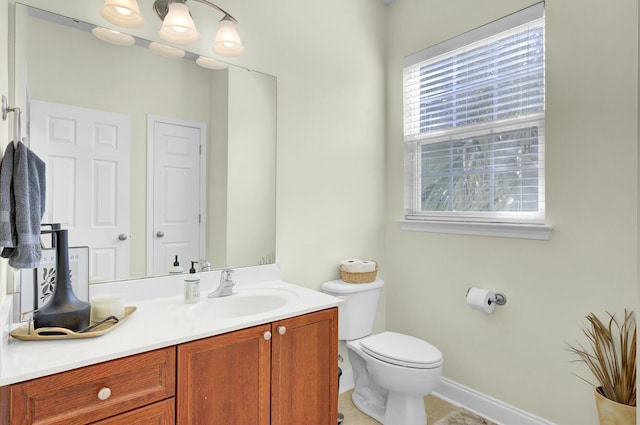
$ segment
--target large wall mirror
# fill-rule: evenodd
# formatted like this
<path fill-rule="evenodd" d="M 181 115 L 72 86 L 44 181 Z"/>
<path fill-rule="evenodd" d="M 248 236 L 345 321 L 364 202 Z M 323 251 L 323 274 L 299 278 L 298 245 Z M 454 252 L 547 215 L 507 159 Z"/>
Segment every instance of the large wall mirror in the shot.
<path fill-rule="evenodd" d="M 47 161 L 47 205 L 46 222 L 60 222 L 69 232 L 71 246 L 90 246 L 90 281 L 94 283 L 168 273 L 176 255 L 187 270 L 191 260 L 208 259 L 214 268 L 247 266 L 275 262 L 276 77 L 232 65 L 225 69 L 213 70 L 198 66 L 189 52 L 184 58 L 172 59 L 153 53 L 144 39 L 131 46 L 112 45 L 97 38 L 90 32 L 93 25 L 16 3 L 16 16 L 13 85 L 15 103 L 26 105 L 27 142 L 33 151 Z M 106 151 L 115 146 L 124 148 L 115 159 Z M 186 230 L 185 223 L 197 224 Z M 188 251 L 190 243 L 198 251 Z M 124 256 L 125 266 L 118 265 Z"/>

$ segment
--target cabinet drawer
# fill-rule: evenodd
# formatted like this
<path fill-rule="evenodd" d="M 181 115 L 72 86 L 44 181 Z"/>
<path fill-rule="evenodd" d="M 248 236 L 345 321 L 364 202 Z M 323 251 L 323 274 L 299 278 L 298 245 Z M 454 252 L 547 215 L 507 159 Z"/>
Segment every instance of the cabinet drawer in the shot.
<path fill-rule="evenodd" d="M 175 396 L 176 362 L 175 346 L 169 348 L 157 350 L 28 381 L 10 386 L 10 416 L 12 425 L 24 424 L 45 425 L 55 424 L 64 425 L 79 425 L 93 422 L 155 402 Z M 103 399 L 99 399 L 99 392 Z"/>
<path fill-rule="evenodd" d="M 166 400 L 125 413 L 117 416 L 96 422 L 92 425 L 175 425 L 175 402 L 174 397 Z"/>

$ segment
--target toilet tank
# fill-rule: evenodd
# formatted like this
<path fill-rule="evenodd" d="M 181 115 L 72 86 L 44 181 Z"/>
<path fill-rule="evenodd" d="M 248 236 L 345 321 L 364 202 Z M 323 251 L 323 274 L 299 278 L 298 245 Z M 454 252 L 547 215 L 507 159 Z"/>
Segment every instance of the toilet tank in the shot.
<path fill-rule="evenodd" d="M 338 340 L 352 340 L 364 337 L 371 334 L 373 331 L 381 290 L 384 284 L 383 279 L 377 279 L 371 283 L 347 283 L 341 280 L 337 280 L 326 282 L 322 285 L 322 291 L 334 296 L 343 298 L 347 301 L 339 306 Z"/>

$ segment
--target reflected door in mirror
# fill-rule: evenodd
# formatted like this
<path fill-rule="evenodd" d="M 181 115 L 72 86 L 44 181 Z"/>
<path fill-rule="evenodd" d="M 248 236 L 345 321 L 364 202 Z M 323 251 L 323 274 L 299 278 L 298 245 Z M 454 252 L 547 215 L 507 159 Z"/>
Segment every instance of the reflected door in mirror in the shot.
<path fill-rule="evenodd" d="M 153 257 L 147 264 L 153 264 L 152 274 L 156 275 L 167 274 L 177 254 L 185 271 L 189 270 L 190 262 L 204 258 L 204 250 L 201 250 L 201 242 L 204 238 L 204 227 L 202 221 L 205 203 L 203 186 L 205 179 L 201 177 L 201 144 L 205 139 L 206 128 L 204 124 L 182 122 L 172 119 L 156 117 L 149 117 L 149 150 L 153 152 L 152 164 L 153 174 L 153 188 L 147 192 L 153 194 L 153 207 L 150 211 L 152 221 L 151 237 L 153 241 Z"/>
<path fill-rule="evenodd" d="M 129 277 L 130 255 L 128 236 L 130 232 L 130 147 L 131 121 L 128 115 L 114 113 L 54 103 L 31 100 L 29 108 L 30 118 L 30 148 L 47 162 L 47 202 L 44 222 L 61 223 L 63 228 L 70 229 L 70 246 L 86 246 L 90 247 L 89 274 L 91 282 L 119 279 Z"/>

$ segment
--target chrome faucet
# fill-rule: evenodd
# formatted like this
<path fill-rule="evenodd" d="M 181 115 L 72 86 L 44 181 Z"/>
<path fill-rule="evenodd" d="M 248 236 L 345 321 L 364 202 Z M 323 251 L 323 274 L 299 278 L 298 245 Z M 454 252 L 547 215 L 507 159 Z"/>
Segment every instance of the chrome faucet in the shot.
<path fill-rule="evenodd" d="M 201 272 L 212 271 L 212 264 L 210 260 L 205 259 L 201 259 L 200 262 L 201 267 L 200 270 Z"/>
<path fill-rule="evenodd" d="M 220 282 L 218 288 L 212 292 L 208 294 L 208 298 L 229 296 L 238 292 L 232 290 L 235 285 L 232 279 L 233 269 L 222 269 L 220 277 Z"/>

